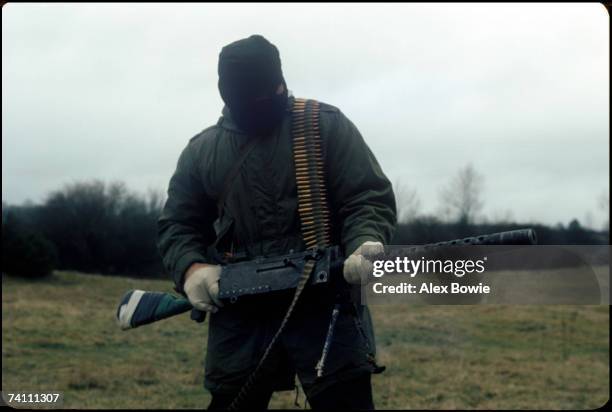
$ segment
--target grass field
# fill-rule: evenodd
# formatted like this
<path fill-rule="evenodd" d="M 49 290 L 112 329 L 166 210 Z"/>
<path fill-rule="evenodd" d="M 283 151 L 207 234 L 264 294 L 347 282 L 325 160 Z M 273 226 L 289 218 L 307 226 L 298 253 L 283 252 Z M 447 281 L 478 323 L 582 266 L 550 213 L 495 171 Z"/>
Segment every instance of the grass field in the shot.
<path fill-rule="evenodd" d="M 591 409 L 603 405 L 609 399 L 609 306 L 399 306 L 373 306 L 380 362 L 388 367 L 386 372 L 373 378 L 376 407 L 390 409 L 502 409 L 528 408 L 541 409 Z M 6 391 L 64 391 L 66 408 L 204 408 L 210 397 L 203 389 L 203 363 L 207 325 L 197 325 L 186 315 L 122 333 L 115 324 L 114 310 L 123 292 L 131 288 L 171 291 L 170 281 L 144 280 L 60 272 L 45 280 L 28 281 L 2 275 L 2 389 Z M 294 408 L 294 392 L 274 394 L 271 408 Z M 304 407 L 304 396 L 300 394 L 299 404 Z"/>

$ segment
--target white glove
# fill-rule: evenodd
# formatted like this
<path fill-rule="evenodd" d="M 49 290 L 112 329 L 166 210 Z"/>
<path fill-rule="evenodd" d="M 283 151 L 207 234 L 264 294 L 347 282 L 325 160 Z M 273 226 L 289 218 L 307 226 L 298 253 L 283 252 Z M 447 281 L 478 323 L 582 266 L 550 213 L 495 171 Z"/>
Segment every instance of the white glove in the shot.
<path fill-rule="evenodd" d="M 206 264 L 197 268 L 191 273 L 187 277 L 184 284 L 184 290 L 190 302 L 195 309 L 214 313 L 218 311 L 218 308 L 224 306 L 218 298 L 219 290 L 219 279 L 222 268 L 218 265 L 210 265 Z"/>
<path fill-rule="evenodd" d="M 385 248 L 381 242 L 367 241 L 360 246 L 345 260 L 343 270 L 343 275 L 348 284 L 363 285 L 367 284 L 373 273 L 373 266 L 372 262 L 365 258 L 362 253 L 372 254 L 383 253 Z"/>

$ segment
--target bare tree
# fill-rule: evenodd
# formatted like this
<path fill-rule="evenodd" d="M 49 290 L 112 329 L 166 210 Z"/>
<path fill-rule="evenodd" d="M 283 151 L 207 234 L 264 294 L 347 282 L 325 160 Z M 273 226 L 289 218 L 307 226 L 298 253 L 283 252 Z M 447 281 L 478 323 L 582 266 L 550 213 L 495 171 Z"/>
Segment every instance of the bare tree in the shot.
<path fill-rule="evenodd" d="M 472 164 L 467 164 L 464 168 L 460 169 L 450 183 L 440 191 L 440 199 L 442 203 L 442 213 L 447 219 L 451 219 L 464 224 L 472 224 L 483 206 L 482 193 L 484 178 L 481 174 L 476 171 Z"/>
<path fill-rule="evenodd" d="M 147 202 L 147 209 L 148 213 L 155 214 L 160 214 L 166 201 L 166 194 L 163 190 L 159 189 L 149 188 L 145 197 Z"/>
<path fill-rule="evenodd" d="M 405 184 L 398 178 L 395 182 L 394 187 L 394 192 L 396 200 L 397 210 L 397 217 L 398 223 L 405 223 L 415 220 L 419 213 L 421 204 L 416 188 L 412 188 Z"/>
<path fill-rule="evenodd" d="M 584 217 L 584 227 L 589 228 L 587 229 L 592 229 L 594 228 L 593 217 L 593 213 L 589 210 L 590 211 L 586 211 Z"/>
<path fill-rule="evenodd" d="M 603 226 L 603 230 L 609 230 L 609 208 L 610 204 L 609 197 L 609 192 L 607 191 L 603 191 L 598 200 L 598 204 L 604 215 L 605 222 Z"/>

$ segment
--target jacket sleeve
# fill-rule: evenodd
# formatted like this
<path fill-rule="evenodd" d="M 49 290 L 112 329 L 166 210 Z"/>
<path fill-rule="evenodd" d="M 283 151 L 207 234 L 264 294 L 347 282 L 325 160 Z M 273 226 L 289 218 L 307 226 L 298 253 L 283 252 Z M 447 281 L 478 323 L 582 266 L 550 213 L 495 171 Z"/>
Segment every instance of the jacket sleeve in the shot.
<path fill-rule="evenodd" d="M 206 250 L 215 240 L 213 222 L 217 214 L 214 201 L 207 197 L 205 192 L 194 161 L 194 148 L 190 143 L 181 154 L 176 169 L 170 181 L 168 189 L 168 197 L 158 221 L 158 248 L 163 260 L 164 267 L 172 275 L 178 292 L 183 293 L 183 280 L 186 270 L 195 262 L 207 263 Z"/>
<path fill-rule="evenodd" d="M 332 116 L 334 124 L 329 127 L 331 132 L 328 143 L 328 160 L 330 199 L 335 216 L 339 225 L 341 242 L 347 257 L 365 241 L 379 241 L 387 245 L 396 229 L 396 204 L 392 187 L 373 154 L 356 127 L 344 114 L 339 111 Z"/>

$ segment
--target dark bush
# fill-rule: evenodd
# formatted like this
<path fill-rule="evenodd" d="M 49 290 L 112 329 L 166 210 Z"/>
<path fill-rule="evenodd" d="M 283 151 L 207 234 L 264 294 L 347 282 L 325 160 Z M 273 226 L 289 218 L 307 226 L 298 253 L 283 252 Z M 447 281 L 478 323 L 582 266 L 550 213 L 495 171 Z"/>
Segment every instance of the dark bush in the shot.
<path fill-rule="evenodd" d="M 2 271 L 12 275 L 22 276 L 32 278 L 43 277 L 51 274 L 56 265 L 57 259 L 56 253 L 54 245 L 41 234 L 29 228 L 10 213 L 5 213 L 3 209 L 2 228 Z"/>
<path fill-rule="evenodd" d="M 56 245 L 61 269 L 77 270 L 83 272 L 139 276 L 158 276 L 163 274 L 163 268 L 156 244 L 157 232 L 157 219 L 161 209 L 163 197 L 152 191 L 146 196 L 130 192 L 122 182 L 107 183 L 96 181 L 74 183 L 50 194 L 44 204 L 40 206 L 37 213 L 32 214 L 37 225 L 45 235 L 49 239 Z"/>

